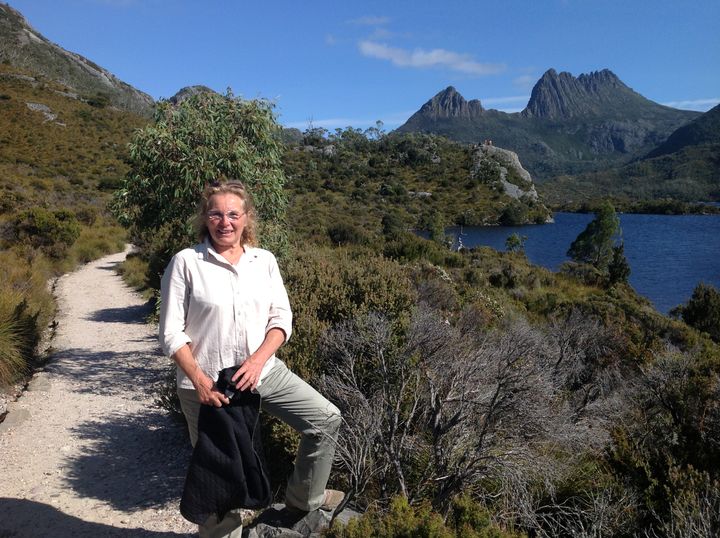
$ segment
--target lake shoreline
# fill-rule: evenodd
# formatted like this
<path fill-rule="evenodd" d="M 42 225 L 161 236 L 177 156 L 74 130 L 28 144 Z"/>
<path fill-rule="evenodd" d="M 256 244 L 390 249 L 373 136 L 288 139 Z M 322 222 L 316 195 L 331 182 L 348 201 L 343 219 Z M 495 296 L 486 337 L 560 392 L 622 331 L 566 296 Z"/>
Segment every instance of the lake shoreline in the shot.
<path fill-rule="evenodd" d="M 622 240 L 625 247 L 625 254 L 631 267 L 629 282 L 638 293 L 648 298 L 659 312 L 666 314 L 673 308 L 688 301 L 695 287 L 701 282 L 720 288 L 720 219 L 720 215 L 667 215 L 619 213 Z M 506 238 L 515 233 L 525 238 L 524 249 L 529 262 L 556 271 L 568 258 L 566 253 L 571 243 L 595 216 L 589 213 L 555 212 L 555 224 L 512 226 L 469 227 L 451 227 L 446 232 L 453 237 L 456 245 L 461 241 L 463 247 L 487 246 L 504 252 Z"/>

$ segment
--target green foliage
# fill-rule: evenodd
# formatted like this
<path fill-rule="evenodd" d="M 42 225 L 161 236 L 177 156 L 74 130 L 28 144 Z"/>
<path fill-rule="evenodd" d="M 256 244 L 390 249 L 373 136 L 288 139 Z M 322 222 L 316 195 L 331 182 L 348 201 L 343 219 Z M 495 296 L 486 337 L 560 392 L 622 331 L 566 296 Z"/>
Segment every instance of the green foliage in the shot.
<path fill-rule="evenodd" d="M 505 245 L 506 250 L 510 252 L 524 252 L 525 244 L 528 236 L 521 235 L 517 233 L 514 233 L 506 238 Z"/>
<path fill-rule="evenodd" d="M 108 254 L 116 252 L 122 251 L 125 245 L 126 235 L 124 230 L 118 226 L 106 226 L 98 225 L 96 226 L 82 229 L 78 238 L 69 251 L 68 256 L 70 262 L 84 264 Z"/>
<path fill-rule="evenodd" d="M 703 283 L 701 283 L 696 286 L 690 299 L 686 305 L 682 305 L 672 310 L 672 314 L 681 317 L 685 323 L 695 328 L 708 334 L 715 342 L 720 342 L 720 292 L 714 286 Z"/>
<path fill-rule="evenodd" d="M 420 229 L 430 231 L 432 237 L 441 243 L 445 242 L 441 228 L 451 225 L 497 224 L 504 207 L 512 203 L 515 223 L 546 219 L 549 211 L 541 204 L 527 200 L 515 201 L 473 172 L 474 162 L 470 147 L 435 136 L 415 134 L 386 134 L 370 129 L 363 132 L 349 128 L 331 134 L 321 129 L 309 129 L 301 143 L 288 146 L 283 159 L 287 175 L 291 206 L 289 213 L 291 228 L 304 237 L 323 235 L 328 228 L 338 224 L 338 219 L 349 220 L 371 233 L 387 228 L 382 221 L 391 214 L 395 229 Z"/>
<path fill-rule="evenodd" d="M 386 513 L 370 510 L 359 518 L 351 520 L 346 526 L 336 523 L 325 535 L 334 538 L 364 538 L 368 537 L 381 538 L 521 538 L 524 534 L 504 531 L 490 520 L 489 515 L 482 507 L 467 497 L 462 497 L 454 501 L 448 519 L 444 520 L 442 516 L 432 510 L 428 504 L 412 506 L 403 497 L 395 497 L 391 503 Z"/>
<path fill-rule="evenodd" d="M 62 258 L 80 235 L 80 225 L 75 216 L 74 212 L 66 210 L 51 211 L 41 208 L 33 208 L 21 212 L 14 218 L 14 231 L 15 241 L 39 249 L 52 258 Z"/>
<path fill-rule="evenodd" d="M 627 283 L 631 270 L 630 266 L 624 254 L 624 243 L 612 247 L 612 257 L 608 267 L 608 280 L 610 285 L 613 285 L 617 283 Z"/>
<path fill-rule="evenodd" d="M 27 358 L 32 355 L 39 336 L 39 328 L 37 324 L 37 314 L 33 315 L 29 314 L 26 301 L 17 302 L 17 297 L 3 293 L 0 297 L 0 387 L 7 385 L 17 380 L 19 375 L 26 373 L 28 366 Z"/>
<path fill-rule="evenodd" d="M 406 321 L 415 298 L 410 281 L 400 265 L 368 250 L 332 249 L 314 247 L 293 253 L 283 268 L 284 277 L 294 314 L 294 333 L 288 344 L 281 349 L 283 356 L 296 372 L 309 379 L 323 372 L 322 365 L 318 363 L 317 348 L 320 336 L 331 325 L 370 312 L 383 313 L 400 324 Z"/>
<path fill-rule="evenodd" d="M 51 267 L 42 255 L 37 255 L 30 264 L 13 249 L 4 251 L 0 259 L 0 274 L 4 275 L 0 282 L 0 386 L 19 380 L 22 376 L 38 365 L 39 358 L 35 355 L 37 345 L 43 332 L 48 325 L 54 313 L 54 305 L 51 294 L 47 287 L 47 280 L 52 276 Z"/>
<path fill-rule="evenodd" d="M 506 226 L 514 226 L 526 224 L 528 220 L 528 210 L 527 206 L 517 201 L 514 201 L 503 208 L 499 219 L 499 223 Z"/>
<path fill-rule="evenodd" d="M 569 257 L 578 262 L 587 263 L 602 271 L 606 270 L 613 257 L 614 238 L 619 231 L 619 219 L 612 204 L 606 201 L 596 212 L 595 217 L 572 243 L 567 253 Z"/>
<path fill-rule="evenodd" d="M 333 243 L 336 245 L 346 245 L 350 244 L 361 245 L 366 245 L 370 243 L 370 238 L 366 232 L 361 228 L 351 223 L 345 222 L 340 222 L 330 226 L 328 230 L 328 235 Z"/>
<path fill-rule="evenodd" d="M 193 220 L 200 194 L 206 185 L 223 177 L 242 180 L 251 193 L 261 219 L 261 240 L 263 245 L 281 254 L 286 240 L 282 228 L 287 199 L 283 190 L 284 175 L 280 165 L 280 147 L 277 141 L 277 127 L 270 103 L 263 101 L 245 101 L 229 95 L 223 96 L 212 93 L 199 93 L 175 106 L 168 102 L 158 104 L 154 124 L 137 132 L 130 146 L 130 170 L 114 200 L 113 209 L 121 223 L 129 228 L 134 239 L 145 251 L 151 262 L 151 269 L 156 273 L 164 268 L 172 254 L 194 242 Z"/>
<path fill-rule="evenodd" d="M 684 488 L 680 485 L 697 473 L 705 474 L 708 481 L 720 480 L 720 447 L 716 441 L 720 435 L 720 408 L 718 401 L 720 386 L 720 352 L 715 348 L 705 352 L 698 350 L 688 353 L 665 353 L 641 377 L 635 397 L 624 418 L 613 430 L 612 450 L 609 459 L 618 474 L 630 483 L 640 495 L 645 509 L 663 520 L 670 515 L 671 507 Z"/>

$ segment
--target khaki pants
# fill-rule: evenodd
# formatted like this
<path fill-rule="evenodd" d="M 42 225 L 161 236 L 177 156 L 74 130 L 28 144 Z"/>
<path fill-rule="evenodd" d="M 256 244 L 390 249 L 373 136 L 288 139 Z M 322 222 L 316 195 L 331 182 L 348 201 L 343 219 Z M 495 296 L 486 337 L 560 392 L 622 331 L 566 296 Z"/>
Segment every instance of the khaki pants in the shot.
<path fill-rule="evenodd" d="M 256 390 L 261 396 L 261 409 L 283 421 L 302 435 L 292 474 L 288 481 L 285 499 L 286 505 L 312 512 L 323 504 L 325 488 L 330 474 L 341 417 L 338 409 L 307 383 L 289 370 L 282 361 L 278 361 Z M 219 523 L 212 516 L 200 529 L 201 538 L 240 537 L 241 525 L 239 515 L 232 511 Z M 191 441 L 194 447 L 198 437 L 197 428 L 200 406 L 195 390 L 178 389 L 181 406 L 187 420 Z M 227 528 L 225 524 L 229 517 L 234 521 Z"/>

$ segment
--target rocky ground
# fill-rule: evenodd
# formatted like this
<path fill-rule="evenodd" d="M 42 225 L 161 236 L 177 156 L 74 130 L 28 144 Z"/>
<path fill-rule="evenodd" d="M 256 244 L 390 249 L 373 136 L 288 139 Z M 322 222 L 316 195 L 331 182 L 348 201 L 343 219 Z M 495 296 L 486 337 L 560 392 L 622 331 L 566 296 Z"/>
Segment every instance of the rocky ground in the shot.
<path fill-rule="evenodd" d="M 59 279 L 56 288 L 58 306 L 57 331 L 51 343 L 53 350 L 49 365 L 35 375 L 17 400 L 6 398 L 7 414 L 0 426 L 0 538 L 41 537 L 142 537 L 165 538 L 196 535 L 197 526 L 182 519 L 178 507 L 191 450 L 184 424 L 173 421 L 169 414 L 154 404 L 170 362 L 160 354 L 154 327 L 143 322 L 148 312 L 144 299 L 125 286 L 114 269 L 126 256 L 122 253 L 105 257 Z M 252 527 L 244 529 L 244 535 L 253 538 L 280 535 L 290 537 L 314 536 L 329 523 L 330 514 L 318 511 L 302 517 L 288 514 L 282 505 L 275 505 L 260 516 Z M 357 514 L 345 509 L 340 518 L 345 521 Z"/>

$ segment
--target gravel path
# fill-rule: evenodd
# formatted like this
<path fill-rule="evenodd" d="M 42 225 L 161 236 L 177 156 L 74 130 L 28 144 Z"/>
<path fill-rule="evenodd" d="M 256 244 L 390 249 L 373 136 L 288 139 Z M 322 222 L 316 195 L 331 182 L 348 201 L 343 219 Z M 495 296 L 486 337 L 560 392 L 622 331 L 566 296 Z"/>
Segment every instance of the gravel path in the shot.
<path fill-rule="evenodd" d="M 169 362 L 159 354 L 154 328 L 143 323 L 147 310 L 142 299 L 124 285 L 113 269 L 125 258 L 125 252 L 103 258 L 59 279 L 56 290 L 59 305 L 58 328 L 53 344 L 53 361 L 33 378 L 28 390 L 9 406 L 9 414 L 0 427 L 0 537 L 173 537 L 193 535 L 196 527 L 179 516 L 178 504 L 190 451 L 183 425 L 172 421 L 166 412 L 154 406 L 155 394 Z"/>

